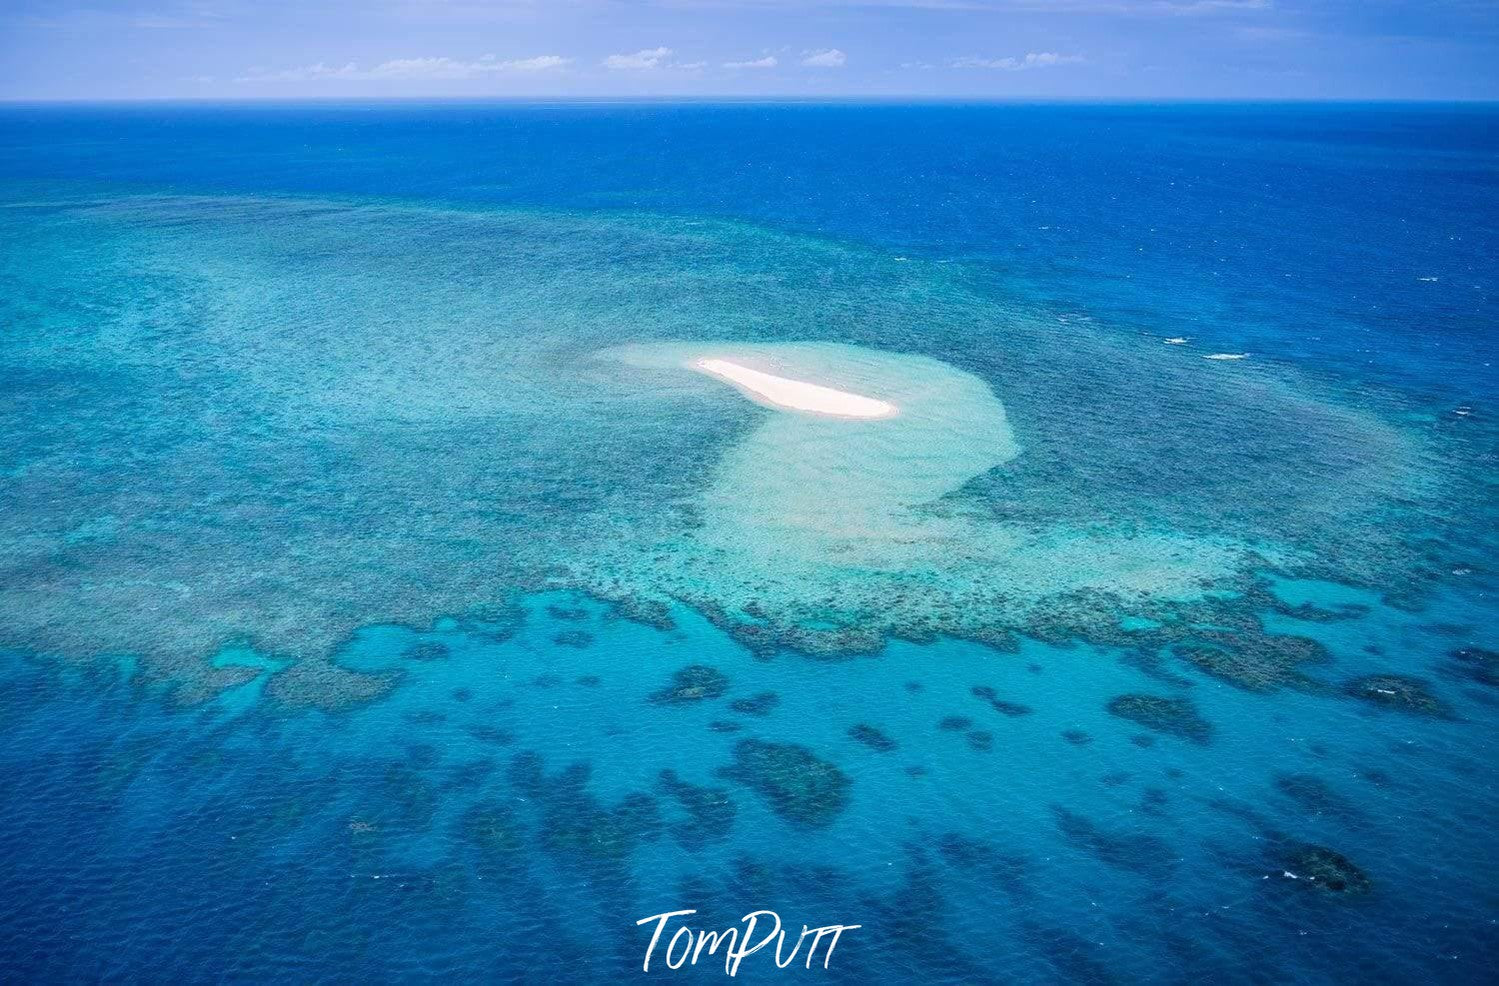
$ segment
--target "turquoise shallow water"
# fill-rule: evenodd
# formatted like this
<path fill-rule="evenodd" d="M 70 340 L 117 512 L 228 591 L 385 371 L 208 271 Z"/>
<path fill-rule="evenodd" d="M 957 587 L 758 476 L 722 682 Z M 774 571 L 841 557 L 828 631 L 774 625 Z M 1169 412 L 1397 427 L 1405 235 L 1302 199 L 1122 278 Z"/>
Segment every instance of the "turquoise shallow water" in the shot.
<path fill-rule="evenodd" d="M 1486 111 L 1449 109 L 885 107 L 441 107 L 10 109 L 0 116 L 0 372 L 6 384 L 0 495 L 0 826 L 9 899 L 0 909 L 0 956 L 24 978 L 612 980 L 640 974 L 647 915 L 688 907 L 717 928 L 766 906 L 792 924 L 855 924 L 824 974 L 840 981 L 1481 981 L 1496 958 L 1494 725 L 1492 323 L 1495 147 Z M 895 402 L 898 417 L 852 423 L 768 409 L 685 365 L 706 354 Z M 619 132 L 666 147 L 677 168 L 600 149 Z M 747 134 L 780 135 L 759 169 L 736 170 Z M 755 981 L 790 975 L 760 954 L 739 971 Z"/>

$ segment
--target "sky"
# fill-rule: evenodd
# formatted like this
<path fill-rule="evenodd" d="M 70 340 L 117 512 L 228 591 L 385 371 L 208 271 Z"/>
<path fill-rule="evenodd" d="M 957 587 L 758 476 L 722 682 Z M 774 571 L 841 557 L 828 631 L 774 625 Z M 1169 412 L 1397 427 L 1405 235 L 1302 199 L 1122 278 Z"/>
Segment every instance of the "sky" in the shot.
<path fill-rule="evenodd" d="M 360 98 L 364 97 L 899 97 L 1098 100 L 1167 99 L 1499 99 L 1499 0 L 0 0 L 0 100 Z"/>

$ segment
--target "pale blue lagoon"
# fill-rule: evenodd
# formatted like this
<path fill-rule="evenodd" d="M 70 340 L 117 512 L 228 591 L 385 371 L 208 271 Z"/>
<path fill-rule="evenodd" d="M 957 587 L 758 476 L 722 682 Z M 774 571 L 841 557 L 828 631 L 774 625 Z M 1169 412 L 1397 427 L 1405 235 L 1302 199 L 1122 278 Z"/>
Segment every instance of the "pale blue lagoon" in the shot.
<path fill-rule="evenodd" d="M 1498 768 L 1499 678 L 1495 301 L 1499 278 L 1499 110 L 1445 105 L 392 104 L 7 106 L 0 117 L 0 955 L 15 980 L 605 981 L 724 977 L 722 954 L 671 971 L 639 918 L 691 907 L 693 927 L 724 929 L 764 907 L 793 927 L 852 923 L 826 970 L 749 955 L 737 976 L 750 981 L 1309 983 L 1490 981 L 1499 958 Z M 898 414 L 856 420 L 778 406 L 697 367 L 706 358 L 889 403 Z"/>

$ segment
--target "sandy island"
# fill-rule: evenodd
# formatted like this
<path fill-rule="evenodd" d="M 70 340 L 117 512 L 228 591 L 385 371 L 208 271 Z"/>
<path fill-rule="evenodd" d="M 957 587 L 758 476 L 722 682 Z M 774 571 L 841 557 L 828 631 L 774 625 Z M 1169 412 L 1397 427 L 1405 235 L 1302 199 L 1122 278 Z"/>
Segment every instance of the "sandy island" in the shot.
<path fill-rule="evenodd" d="M 899 413 L 897 406 L 888 402 L 819 385 L 761 372 L 724 359 L 702 358 L 691 364 L 691 368 L 734 384 L 752 398 L 777 407 L 830 416 L 864 419 L 889 418 Z"/>

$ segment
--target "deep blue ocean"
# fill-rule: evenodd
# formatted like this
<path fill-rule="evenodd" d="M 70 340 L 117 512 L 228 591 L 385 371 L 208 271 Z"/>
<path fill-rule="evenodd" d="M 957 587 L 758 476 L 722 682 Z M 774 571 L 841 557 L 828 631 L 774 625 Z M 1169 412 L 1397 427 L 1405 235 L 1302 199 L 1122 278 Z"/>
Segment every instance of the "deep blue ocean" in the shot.
<path fill-rule="evenodd" d="M 1065 105 L 362 103 L 0 107 L 0 974 L 8 981 L 710 981 L 726 975 L 722 949 L 674 971 L 641 918 L 692 908 L 691 928 L 723 930 L 766 908 L 791 928 L 850 925 L 833 954 L 776 968 L 773 946 L 745 957 L 736 977 L 756 982 L 1492 983 L 1499 964 L 1499 625 L 1499 262 L 1499 110 L 1487 105 Z M 766 407 L 692 367 L 716 357 L 899 404 L 890 420 L 849 421 Z"/>

